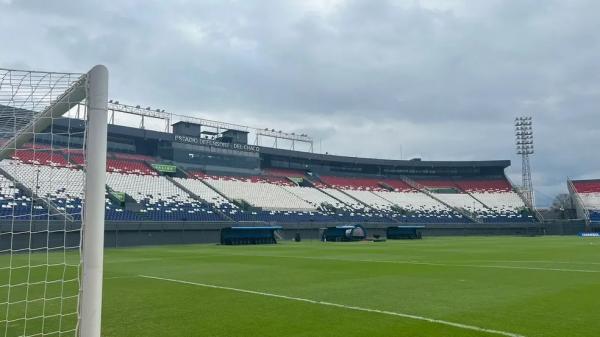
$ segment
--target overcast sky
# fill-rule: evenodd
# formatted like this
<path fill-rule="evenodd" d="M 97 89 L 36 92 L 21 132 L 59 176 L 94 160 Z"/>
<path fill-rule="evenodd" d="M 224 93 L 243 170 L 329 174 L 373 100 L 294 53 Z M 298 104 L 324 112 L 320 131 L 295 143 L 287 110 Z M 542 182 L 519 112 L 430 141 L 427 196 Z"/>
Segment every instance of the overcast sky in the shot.
<path fill-rule="evenodd" d="M 161 108 L 172 112 L 309 134 L 317 140 L 316 150 L 337 154 L 382 158 L 421 157 L 425 160 L 465 160 L 512 159 L 508 174 L 517 183 L 520 179 L 520 159 L 514 154 L 513 121 L 516 115 L 533 115 L 536 151 L 532 161 L 538 204 L 548 204 L 555 194 L 566 191 L 565 178 L 600 178 L 600 158 L 598 151 L 600 133 L 600 1 L 479 0 L 365 1 L 346 0 L 130 1 L 0 0 L 0 67 L 75 72 L 85 72 L 95 64 L 106 64 L 111 72 L 110 97 L 124 103 Z"/>

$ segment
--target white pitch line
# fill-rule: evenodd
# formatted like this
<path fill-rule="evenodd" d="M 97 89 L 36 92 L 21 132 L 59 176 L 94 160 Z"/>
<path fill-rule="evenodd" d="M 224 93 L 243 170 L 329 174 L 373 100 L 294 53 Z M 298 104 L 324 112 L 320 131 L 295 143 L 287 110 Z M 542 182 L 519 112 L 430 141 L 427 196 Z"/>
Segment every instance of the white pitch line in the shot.
<path fill-rule="evenodd" d="M 105 277 L 102 279 L 107 280 L 122 279 L 126 279 L 135 278 L 136 276 L 131 275 L 129 276 L 119 276 Z"/>
<path fill-rule="evenodd" d="M 354 306 L 346 305 L 323 301 L 309 299 L 269 293 L 251 290 L 215 285 L 189 281 L 146 275 L 138 275 L 139 277 L 164 281 L 182 284 L 198 286 L 208 288 L 232 291 L 269 297 L 289 300 L 326 306 L 341 308 L 345 309 L 386 315 L 406 318 L 444 325 L 469 330 L 511 337 L 526 337 L 520 334 L 497 330 L 459 323 L 410 314 Z"/>
<path fill-rule="evenodd" d="M 388 261 L 366 260 L 359 260 L 365 262 L 376 262 L 387 263 L 408 264 L 423 265 L 438 266 L 460 267 L 477 268 L 487 268 L 506 269 L 529 270 L 547 271 L 566 272 L 593 273 L 600 273 L 600 270 L 576 269 L 553 268 L 537 267 L 512 266 L 502 265 L 486 265 L 464 264 L 454 264 L 432 263 L 428 262 L 406 261 Z"/>
<path fill-rule="evenodd" d="M 224 256 L 245 256 L 266 257 L 281 258 L 306 259 L 328 261 L 353 262 L 381 263 L 398 264 L 424 265 L 429 266 L 456 267 L 481 268 L 509 269 L 524 270 L 550 271 L 563 272 L 595 273 L 600 273 L 600 270 L 580 269 L 550 268 L 540 267 L 511 266 L 503 265 L 488 265 L 466 264 L 450 264 L 430 262 L 410 261 L 397 260 L 399 261 L 388 260 L 354 259 L 356 260 L 333 258 L 326 258 L 303 256 L 270 255 L 242 254 L 221 254 Z"/>
<path fill-rule="evenodd" d="M 600 262 L 594 262 L 572 261 L 563 261 L 541 260 L 474 260 L 474 262 L 497 262 L 520 263 L 532 263 L 555 264 L 563 264 L 584 265 L 600 265 Z"/>

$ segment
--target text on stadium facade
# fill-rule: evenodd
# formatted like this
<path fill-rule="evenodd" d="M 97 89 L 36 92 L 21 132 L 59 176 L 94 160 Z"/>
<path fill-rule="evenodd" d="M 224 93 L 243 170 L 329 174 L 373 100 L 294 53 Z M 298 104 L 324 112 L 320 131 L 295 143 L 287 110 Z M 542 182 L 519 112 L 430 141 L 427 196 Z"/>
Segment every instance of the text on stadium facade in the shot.
<path fill-rule="evenodd" d="M 252 145 L 244 144 L 239 144 L 222 142 L 209 139 L 204 139 L 196 137 L 177 135 L 176 134 L 174 140 L 177 142 L 201 145 L 217 147 L 230 149 L 243 151 L 260 152 L 260 147 Z"/>

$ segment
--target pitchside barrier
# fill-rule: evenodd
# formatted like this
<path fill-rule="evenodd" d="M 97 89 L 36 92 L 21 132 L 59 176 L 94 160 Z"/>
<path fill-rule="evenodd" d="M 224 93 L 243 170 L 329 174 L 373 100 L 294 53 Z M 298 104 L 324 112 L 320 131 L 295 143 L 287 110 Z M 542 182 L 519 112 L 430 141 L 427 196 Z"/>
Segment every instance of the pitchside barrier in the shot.
<path fill-rule="evenodd" d="M 343 226 L 328 227 L 324 229 L 321 238 L 322 242 L 345 242 L 360 241 L 365 239 L 367 235 L 367 231 L 363 226 L 359 225 L 341 225 Z"/>
<path fill-rule="evenodd" d="M 600 232 L 582 232 L 578 233 L 578 236 L 583 237 L 600 237 Z"/>
<path fill-rule="evenodd" d="M 275 232 L 283 228 L 280 226 L 239 226 L 237 227 L 229 227 L 221 229 L 221 244 L 226 245 L 245 245 L 268 244 L 276 244 L 277 242 Z"/>
<path fill-rule="evenodd" d="M 422 231 L 426 226 L 392 226 L 387 228 L 386 233 L 387 238 L 392 240 L 407 239 L 422 239 Z"/>

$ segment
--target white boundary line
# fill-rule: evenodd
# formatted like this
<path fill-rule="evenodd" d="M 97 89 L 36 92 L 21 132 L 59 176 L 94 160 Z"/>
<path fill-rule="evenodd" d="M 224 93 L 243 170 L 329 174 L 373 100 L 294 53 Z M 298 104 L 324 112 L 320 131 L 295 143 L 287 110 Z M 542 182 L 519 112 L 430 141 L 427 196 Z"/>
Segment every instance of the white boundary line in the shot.
<path fill-rule="evenodd" d="M 222 254 L 222 256 L 245 256 L 266 257 L 281 258 L 306 259 L 327 261 L 354 262 L 381 263 L 396 264 L 426 265 L 427 266 L 458 267 L 481 268 L 512 269 L 523 270 L 553 271 L 560 272 L 598 273 L 600 273 L 600 270 L 580 269 L 551 268 L 539 267 L 512 266 L 502 265 L 489 265 L 467 264 L 448 264 L 442 263 L 399 260 L 398 261 L 386 260 L 358 259 L 353 260 L 351 259 L 327 258 L 304 256 L 271 255 L 243 254 Z"/>
<path fill-rule="evenodd" d="M 129 276 L 117 276 L 105 277 L 102 279 L 107 280 L 124 279 L 126 279 L 136 278 L 136 276 L 135 275 L 131 275 Z"/>
<path fill-rule="evenodd" d="M 401 317 L 454 327 L 462 329 L 475 331 L 511 337 L 525 337 L 524 335 L 503 331 L 490 329 L 459 323 L 430 318 L 416 315 L 380 310 L 340 304 L 329 302 L 275 294 L 257 291 L 243 289 L 209 284 L 160 277 L 147 275 L 138 275 L 139 277 L 176 283 L 203 287 L 215 289 L 225 290 L 269 297 L 289 300 L 340 308 L 350 310 L 381 314 L 391 316 Z"/>
<path fill-rule="evenodd" d="M 532 263 L 555 264 L 563 264 L 584 265 L 600 265 L 600 262 L 594 262 L 572 261 L 562 261 L 542 260 L 475 260 L 473 261 L 480 262 L 497 262 L 520 263 Z"/>

